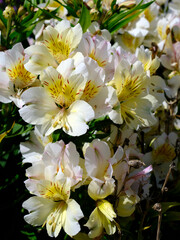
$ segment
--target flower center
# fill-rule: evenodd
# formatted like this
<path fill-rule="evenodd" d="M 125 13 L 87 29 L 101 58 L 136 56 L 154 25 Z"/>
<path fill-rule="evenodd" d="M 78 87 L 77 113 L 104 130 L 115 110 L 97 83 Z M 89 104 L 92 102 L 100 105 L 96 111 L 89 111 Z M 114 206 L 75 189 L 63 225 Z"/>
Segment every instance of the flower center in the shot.
<path fill-rule="evenodd" d="M 44 43 L 46 47 L 47 47 L 50 52 L 54 57 L 58 63 L 59 63 L 64 60 L 67 59 L 70 53 L 70 49 L 69 45 L 67 41 L 63 42 L 64 41 L 60 39 L 59 34 L 58 34 L 56 38 L 52 38 L 52 36 L 50 40 L 44 40 Z"/>
<path fill-rule="evenodd" d="M 15 85 L 15 86 L 19 88 L 23 88 L 27 87 L 33 83 L 35 81 L 36 77 L 36 76 L 27 71 L 24 66 L 24 57 L 20 59 L 19 60 L 15 66 L 10 69 L 10 68 L 7 69 L 7 73 L 10 79 Z"/>
<path fill-rule="evenodd" d="M 62 76 L 59 73 L 58 78 L 59 79 L 54 79 L 54 80 L 50 82 L 44 81 L 43 83 L 48 92 L 54 100 L 57 105 L 61 108 L 67 109 L 76 99 L 82 90 L 80 89 L 77 91 L 75 90 L 73 86 L 71 86 L 69 80 L 64 80 Z"/>
<path fill-rule="evenodd" d="M 41 195 L 45 198 L 51 199 L 52 200 L 56 202 L 63 201 L 61 200 L 66 201 L 70 198 L 69 197 L 70 191 L 66 187 L 64 184 L 60 184 L 59 182 L 51 182 L 43 188 L 44 189 L 40 191 Z"/>
<path fill-rule="evenodd" d="M 103 60 L 95 56 L 95 52 L 93 49 L 92 51 L 89 55 L 89 57 L 96 61 L 100 67 L 105 67 L 107 63 L 107 61 L 105 60 Z"/>
<path fill-rule="evenodd" d="M 161 145 L 157 148 L 153 150 L 152 155 L 153 155 L 154 163 L 159 164 L 166 162 L 169 162 L 173 160 L 176 156 L 175 150 L 174 147 L 167 143 L 166 143 L 162 145 Z"/>
<path fill-rule="evenodd" d="M 94 97 L 95 97 L 100 90 L 101 89 L 101 85 L 98 86 L 96 85 L 95 84 L 93 81 L 89 80 L 86 85 L 83 91 L 83 93 L 81 97 L 81 99 L 87 102 Z"/>
<path fill-rule="evenodd" d="M 118 98 L 120 102 L 123 102 L 132 98 L 134 98 L 141 94 L 141 92 L 145 89 L 143 88 L 144 82 L 141 78 L 137 77 L 133 78 L 134 77 L 130 77 L 123 80 L 125 81 L 121 83 L 120 87 L 117 92 Z"/>

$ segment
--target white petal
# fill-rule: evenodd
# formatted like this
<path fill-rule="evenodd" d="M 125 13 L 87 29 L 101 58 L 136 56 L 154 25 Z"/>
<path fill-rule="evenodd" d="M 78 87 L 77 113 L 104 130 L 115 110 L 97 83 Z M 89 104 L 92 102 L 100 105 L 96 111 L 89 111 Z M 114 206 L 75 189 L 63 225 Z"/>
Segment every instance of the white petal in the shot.
<path fill-rule="evenodd" d="M 65 223 L 63 227 L 65 232 L 69 235 L 72 236 L 76 235 L 80 230 L 80 226 L 78 222 L 84 216 L 80 208 L 80 206 L 74 199 L 70 199 L 67 201 L 66 218 Z"/>
<path fill-rule="evenodd" d="M 79 136 L 83 134 L 87 131 L 89 127 L 86 123 L 94 118 L 94 112 L 92 108 L 89 104 L 84 101 L 80 100 L 77 100 L 72 104 L 68 110 L 68 113 L 66 123 L 67 126 L 63 127 L 63 130 L 67 133 L 72 136 Z"/>
<path fill-rule="evenodd" d="M 45 222 L 47 217 L 53 209 L 57 204 L 57 203 L 50 201 L 52 200 L 45 199 L 38 197 L 31 197 L 23 203 L 22 207 L 28 210 L 29 212 L 29 214 L 24 216 L 25 221 L 32 225 L 36 226 L 40 226 L 41 225 Z"/>

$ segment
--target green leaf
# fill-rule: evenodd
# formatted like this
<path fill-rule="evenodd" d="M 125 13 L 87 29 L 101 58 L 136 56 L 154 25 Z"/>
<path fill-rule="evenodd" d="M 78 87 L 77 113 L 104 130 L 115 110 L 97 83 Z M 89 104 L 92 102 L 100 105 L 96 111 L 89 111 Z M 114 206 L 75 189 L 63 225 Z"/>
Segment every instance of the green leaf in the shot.
<path fill-rule="evenodd" d="M 87 32 L 86 31 L 90 25 L 91 23 L 91 19 L 90 12 L 87 7 L 83 4 L 82 9 L 82 10 L 79 22 L 83 30 L 83 32 Z"/>
<path fill-rule="evenodd" d="M 130 9 L 120 10 L 120 12 L 119 13 L 115 13 L 108 18 L 107 17 L 105 21 L 102 25 L 101 28 L 106 28 L 112 33 L 113 33 L 118 30 L 125 25 L 134 19 L 142 12 L 154 2 L 154 1 L 149 2 L 145 4 L 141 4 L 143 3 L 143 0 L 140 3 L 134 7 Z"/>
<path fill-rule="evenodd" d="M 163 202 L 162 204 L 161 202 L 162 212 L 163 213 L 164 213 L 169 209 L 173 207 L 180 206 L 180 203 L 178 202 Z"/>
<path fill-rule="evenodd" d="M 1 8 L 0 11 L 0 19 L 3 23 L 6 28 L 7 26 L 7 21 L 3 16 L 3 12 Z"/>
<path fill-rule="evenodd" d="M 77 17 L 76 11 L 71 7 L 69 6 L 71 5 L 67 5 L 65 1 L 64 2 L 63 0 L 64 4 L 61 2 L 57 0 L 54 0 L 54 1 L 59 3 L 60 4 L 65 8 L 66 8 L 70 16 Z"/>
<path fill-rule="evenodd" d="M 172 211 L 170 211 L 166 213 L 163 215 L 162 221 L 172 222 L 173 221 L 180 221 L 180 212 Z"/>
<path fill-rule="evenodd" d="M 140 11 L 139 11 L 135 14 L 131 15 L 133 16 L 128 17 L 125 19 L 119 22 L 119 24 L 116 24 L 115 27 L 111 28 L 110 30 L 111 34 L 112 34 L 127 24 L 131 21 L 135 19 L 142 11 L 143 13 L 143 10 L 142 10 Z"/>
<path fill-rule="evenodd" d="M 101 8 L 102 4 L 102 0 L 97 0 L 96 5 L 97 10 L 100 12 L 103 10 Z"/>
<path fill-rule="evenodd" d="M 21 124 L 15 123 L 13 129 L 12 130 L 12 134 L 16 134 L 18 132 L 22 130 L 23 126 Z"/>

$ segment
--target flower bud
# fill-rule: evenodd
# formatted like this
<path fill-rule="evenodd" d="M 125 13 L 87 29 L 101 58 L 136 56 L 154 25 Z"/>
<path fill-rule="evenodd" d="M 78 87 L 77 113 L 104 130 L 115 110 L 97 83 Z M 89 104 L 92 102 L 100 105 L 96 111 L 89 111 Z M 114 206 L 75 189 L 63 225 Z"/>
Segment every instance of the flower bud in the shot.
<path fill-rule="evenodd" d="M 13 7 L 11 6 L 7 6 L 3 12 L 3 15 L 5 19 L 9 19 L 10 18 L 14 15 L 15 15 L 15 11 Z"/>

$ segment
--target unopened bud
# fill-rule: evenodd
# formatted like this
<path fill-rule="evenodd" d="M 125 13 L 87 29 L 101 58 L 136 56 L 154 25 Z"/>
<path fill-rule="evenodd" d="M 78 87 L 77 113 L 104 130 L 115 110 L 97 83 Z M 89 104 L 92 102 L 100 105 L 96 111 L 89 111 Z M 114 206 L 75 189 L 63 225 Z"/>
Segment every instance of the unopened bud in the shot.
<path fill-rule="evenodd" d="M 161 212 L 162 210 L 161 204 L 159 203 L 155 203 L 152 208 L 156 211 Z"/>
<path fill-rule="evenodd" d="M 9 19 L 10 18 L 14 15 L 15 15 L 15 11 L 13 7 L 11 6 L 7 6 L 3 12 L 3 15 L 5 19 Z"/>
<path fill-rule="evenodd" d="M 119 4 L 118 5 L 120 9 L 122 7 L 127 8 L 131 8 L 135 6 L 136 5 L 136 1 L 134 0 L 130 0 L 123 2 Z"/>
<path fill-rule="evenodd" d="M 92 22 L 94 19 L 94 21 L 98 20 L 98 16 L 99 12 L 95 9 L 93 7 L 90 11 L 91 18 Z"/>
<path fill-rule="evenodd" d="M 21 16 L 24 14 L 26 13 L 24 12 L 26 12 L 24 7 L 22 6 L 21 5 L 18 9 L 17 13 L 20 17 Z"/>
<path fill-rule="evenodd" d="M 141 168 L 139 167 L 145 166 L 145 164 L 139 160 L 130 160 L 129 162 L 128 160 L 128 165 L 136 169 Z"/>

